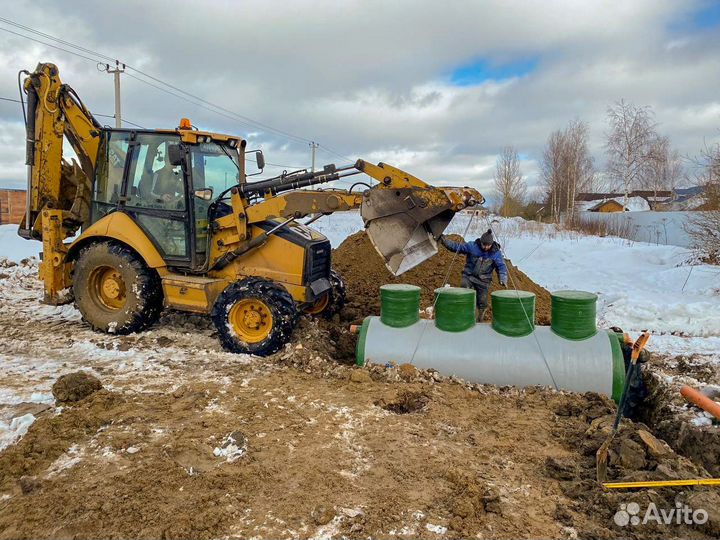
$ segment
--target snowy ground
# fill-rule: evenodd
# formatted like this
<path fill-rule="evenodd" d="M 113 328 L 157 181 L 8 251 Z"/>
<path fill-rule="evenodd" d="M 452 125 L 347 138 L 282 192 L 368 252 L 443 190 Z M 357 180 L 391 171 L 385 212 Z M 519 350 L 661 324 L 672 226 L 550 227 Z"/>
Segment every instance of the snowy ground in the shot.
<path fill-rule="evenodd" d="M 690 218 L 697 217 L 699 213 L 694 211 L 630 211 L 632 212 L 614 213 L 582 212 L 581 219 L 588 221 L 600 221 L 607 225 L 610 232 L 620 232 L 622 236 L 633 240 L 663 245 L 667 244 L 689 248 L 692 242 L 686 230 L 687 224 Z"/>

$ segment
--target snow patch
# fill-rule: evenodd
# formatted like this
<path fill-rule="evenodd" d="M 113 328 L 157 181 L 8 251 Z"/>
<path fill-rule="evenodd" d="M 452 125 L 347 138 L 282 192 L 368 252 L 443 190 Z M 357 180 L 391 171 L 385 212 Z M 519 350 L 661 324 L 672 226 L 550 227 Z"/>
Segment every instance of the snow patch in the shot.
<path fill-rule="evenodd" d="M 247 451 L 247 440 L 243 437 L 232 433 L 227 436 L 219 447 L 215 447 L 213 451 L 214 456 L 225 458 L 226 462 L 231 463 L 242 457 Z"/>
<path fill-rule="evenodd" d="M 34 415 L 28 413 L 28 414 L 13 418 L 9 423 L 0 420 L 0 450 L 1 450 L 14 443 L 25 435 L 32 424 L 36 419 Z"/>

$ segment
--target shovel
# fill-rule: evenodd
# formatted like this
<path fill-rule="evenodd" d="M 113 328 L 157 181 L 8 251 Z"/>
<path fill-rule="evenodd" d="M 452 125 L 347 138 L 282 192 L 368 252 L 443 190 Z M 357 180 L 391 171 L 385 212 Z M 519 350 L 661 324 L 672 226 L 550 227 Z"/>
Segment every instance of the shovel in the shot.
<path fill-rule="evenodd" d="M 596 454 L 596 474 L 598 483 L 602 484 L 607 479 L 608 450 L 619 428 L 627 398 L 630 381 L 634 376 L 640 352 L 643 350 L 649 339 L 649 333 L 643 332 L 632 345 L 631 361 L 626 373 L 623 390 L 621 395 L 615 420 L 610 434 L 598 450 Z"/>

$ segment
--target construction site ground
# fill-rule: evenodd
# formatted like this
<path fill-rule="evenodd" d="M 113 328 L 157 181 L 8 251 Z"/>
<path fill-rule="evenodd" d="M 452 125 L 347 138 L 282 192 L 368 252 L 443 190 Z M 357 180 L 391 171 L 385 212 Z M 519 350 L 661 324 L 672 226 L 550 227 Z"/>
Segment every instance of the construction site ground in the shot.
<path fill-rule="evenodd" d="M 720 498 L 716 489 L 703 487 L 607 492 L 595 484 L 595 452 L 609 431 L 614 404 L 600 395 L 557 392 L 542 388 L 514 389 L 472 384 L 406 365 L 360 368 L 351 364 L 352 338 L 345 329 L 359 314 L 357 304 L 335 322 L 303 320 L 290 345 L 268 359 L 224 353 L 207 318 L 168 311 L 148 332 L 126 336 L 98 334 L 85 325 L 73 306 L 50 307 L 39 303 L 42 293 L 35 260 L 17 264 L 5 261 L 0 273 L 0 421 L 34 417 L 27 433 L 0 452 L 0 538 L 332 538 L 549 537 L 712 538 L 720 536 Z M 718 381 L 717 365 L 690 356 L 653 355 L 647 373 L 651 393 L 640 422 L 626 421 L 611 450 L 610 479 L 636 480 L 718 476 L 718 427 L 692 421 L 698 416 L 677 399 L 675 385 L 686 376 L 705 383 Z M 622 505 L 634 502 L 672 509 L 678 502 L 710 512 L 705 525 L 619 527 L 612 518 Z M 76 404 L 56 404 L 50 389 L 59 376 L 83 370 L 99 379 L 104 387 Z M 373 276 L 367 278 L 367 290 L 379 285 Z"/>

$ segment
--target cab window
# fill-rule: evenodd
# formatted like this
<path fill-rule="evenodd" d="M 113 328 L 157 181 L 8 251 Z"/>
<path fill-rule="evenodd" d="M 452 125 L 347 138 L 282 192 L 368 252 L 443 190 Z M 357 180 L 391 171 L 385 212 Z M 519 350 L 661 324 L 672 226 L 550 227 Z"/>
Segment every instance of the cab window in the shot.
<path fill-rule="evenodd" d="M 100 148 L 93 190 L 92 221 L 96 221 L 101 217 L 115 209 L 118 203 L 121 191 L 123 174 L 127 157 L 130 139 L 130 134 L 125 132 L 105 132 Z"/>
<path fill-rule="evenodd" d="M 167 158 L 167 149 L 170 144 L 179 144 L 179 137 L 170 135 L 140 134 L 136 140 L 136 146 L 130 166 L 129 175 L 128 206 L 166 210 L 181 211 L 186 210 L 186 198 L 183 174 L 180 166 L 172 166 Z"/>
<path fill-rule="evenodd" d="M 223 191 L 239 182 L 238 154 L 237 150 L 225 145 L 213 142 L 190 146 L 193 181 L 193 188 L 197 190 L 209 188 L 213 189 L 213 199 Z"/>

